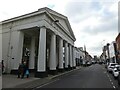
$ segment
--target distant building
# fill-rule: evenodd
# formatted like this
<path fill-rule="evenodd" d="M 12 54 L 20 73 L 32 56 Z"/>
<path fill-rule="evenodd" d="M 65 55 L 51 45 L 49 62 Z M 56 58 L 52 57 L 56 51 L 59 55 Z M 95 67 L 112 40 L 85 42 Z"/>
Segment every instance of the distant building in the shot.
<path fill-rule="evenodd" d="M 97 55 L 94 55 L 94 61 L 97 62 L 98 60 Z"/>
<path fill-rule="evenodd" d="M 110 42 L 109 48 L 110 58 L 110 62 L 116 63 L 116 52 L 115 54 L 116 50 L 116 42 L 114 40 L 111 44 Z"/>
<path fill-rule="evenodd" d="M 104 61 L 106 62 L 107 54 L 107 46 L 104 46 L 103 49 L 103 56 L 102 56 Z"/>
<path fill-rule="evenodd" d="M 76 64 L 77 66 L 82 65 L 85 63 L 85 54 L 82 47 L 77 47 L 79 48 L 75 47 L 75 56 Z"/>

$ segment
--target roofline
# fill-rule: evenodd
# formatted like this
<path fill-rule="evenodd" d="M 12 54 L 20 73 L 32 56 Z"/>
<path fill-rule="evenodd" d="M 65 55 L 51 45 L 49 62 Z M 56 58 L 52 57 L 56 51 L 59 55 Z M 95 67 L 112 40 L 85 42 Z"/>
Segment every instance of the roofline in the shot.
<path fill-rule="evenodd" d="M 62 16 L 61 19 L 62 17 L 63 19 L 63 16 L 66 21 L 66 23 L 67 23 L 69 28 L 72 33 L 71 32 L 72 36 L 72 38 L 75 42 L 76 40 L 75 36 L 72 30 L 69 22 L 67 17 L 57 12 L 46 7 L 42 7 L 44 8 L 41 8 L 36 11 L 22 15 L 15 17 L 5 20 L 1 21 L 2 23 L 3 24 L 4 24 L 16 21 L 22 19 L 29 17 L 33 17 L 31 16 L 36 15 L 43 13 L 47 13 L 54 21 L 56 19 L 53 17 L 51 17 L 49 10 L 54 12 L 59 15 Z"/>
<path fill-rule="evenodd" d="M 116 42 L 117 40 L 120 36 L 120 34 L 119 32 L 116 38 Z"/>
<path fill-rule="evenodd" d="M 25 18 L 30 17 L 30 16 L 40 14 L 45 12 L 44 9 L 45 8 L 40 8 L 42 9 L 39 9 L 36 11 L 29 13 L 25 14 L 15 17 L 1 21 L 2 23 L 2 24 L 11 22 Z M 41 10 L 42 11 L 43 9 L 43 12 L 38 12 Z"/>

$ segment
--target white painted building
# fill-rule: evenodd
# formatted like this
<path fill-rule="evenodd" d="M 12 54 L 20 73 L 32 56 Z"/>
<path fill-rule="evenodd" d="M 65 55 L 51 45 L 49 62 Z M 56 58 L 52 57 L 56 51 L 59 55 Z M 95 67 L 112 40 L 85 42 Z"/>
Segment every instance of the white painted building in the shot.
<path fill-rule="evenodd" d="M 79 66 L 79 65 L 84 63 L 85 58 L 85 54 L 83 50 L 84 49 L 78 48 L 76 46 L 75 51 L 75 58 L 77 66 Z"/>
<path fill-rule="evenodd" d="M 116 63 L 115 53 L 115 49 L 114 45 L 115 41 L 114 41 L 110 43 L 109 48 L 110 58 L 110 62 L 115 62 Z"/>
<path fill-rule="evenodd" d="M 28 66 L 30 70 L 34 70 L 36 71 L 35 76 L 38 77 L 44 77 L 48 75 L 48 71 L 53 74 L 55 74 L 57 70 L 57 68 L 60 70 L 66 69 L 70 67 L 71 68 L 77 66 L 75 65 L 74 54 L 74 43 L 76 40 L 76 39 L 70 25 L 67 17 L 56 12 L 46 7 L 44 8 L 42 8 L 37 11 L 27 14 L 21 16 L 6 20 L 2 22 L 2 59 L 4 60 L 5 66 L 5 71 L 8 73 L 16 73 L 19 63 L 21 63 L 23 59 L 24 60 L 26 61 Z M 63 56 L 66 56 L 64 61 L 65 63 L 65 68 L 63 65 Z M 65 51 L 64 55 L 63 54 L 63 46 L 65 49 Z"/>

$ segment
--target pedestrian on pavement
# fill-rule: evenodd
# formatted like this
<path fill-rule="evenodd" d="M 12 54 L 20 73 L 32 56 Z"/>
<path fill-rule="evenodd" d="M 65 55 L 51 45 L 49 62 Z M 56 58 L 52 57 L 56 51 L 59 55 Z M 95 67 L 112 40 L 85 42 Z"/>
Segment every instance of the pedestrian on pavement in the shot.
<path fill-rule="evenodd" d="M 2 73 L 4 73 L 4 61 L 3 59 L 1 63 L 2 65 Z"/>
<path fill-rule="evenodd" d="M 23 64 L 23 71 L 21 79 L 22 78 L 23 79 L 25 75 L 27 68 L 26 61 L 24 61 Z"/>
<path fill-rule="evenodd" d="M 29 70 L 27 66 L 25 74 L 28 79 L 29 77 Z"/>
<path fill-rule="evenodd" d="M 24 71 L 24 67 L 23 63 L 20 63 L 18 69 L 18 77 L 19 79 L 21 76 L 21 79 Z"/>

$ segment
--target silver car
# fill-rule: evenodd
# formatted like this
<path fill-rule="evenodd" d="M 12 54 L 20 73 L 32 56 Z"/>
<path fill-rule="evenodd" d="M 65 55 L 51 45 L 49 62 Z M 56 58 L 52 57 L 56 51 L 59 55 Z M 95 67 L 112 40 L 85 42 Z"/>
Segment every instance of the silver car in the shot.
<path fill-rule="evenodd" d="M 120 65 L 115 65 L 113 70 L 112 71 L 114 78 L 117 78 L 119 74 L 120 70 Z"/>
<path fill-rule="evenodd" d="M 117 63 L 109 63 L 108 68 L 107 66 L 107 70 L 108 72 L 112 72 L 112 70 L 113 70 L 115 65 L 117 65 Z"/>

